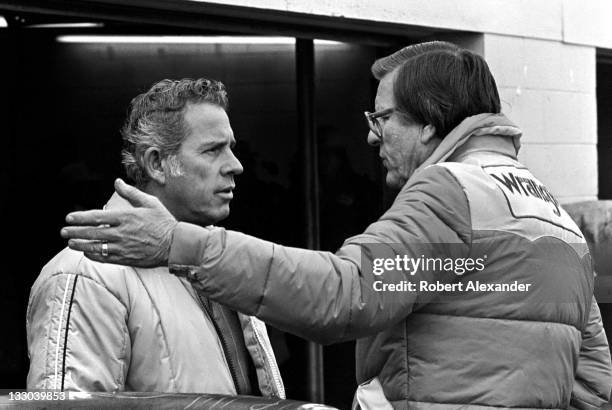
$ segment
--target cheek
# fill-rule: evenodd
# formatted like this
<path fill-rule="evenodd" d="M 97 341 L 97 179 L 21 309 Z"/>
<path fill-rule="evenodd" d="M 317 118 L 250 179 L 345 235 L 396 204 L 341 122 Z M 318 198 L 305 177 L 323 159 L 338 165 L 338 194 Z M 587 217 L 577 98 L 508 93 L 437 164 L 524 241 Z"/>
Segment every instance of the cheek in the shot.
<path fill-rule="evenodd" d="M 387 146 L 389 150 L 393 150 L 393 148 L 397 146 L 401 142 L 402 135 L 399 131 L 398 128 L 391 124 L 385 127 L 385 131 L 383 135 L 383 145 Z"/>
<path fill-rule="evenodd" d="M 394 160 L 398 158 L 400 153 L 398 149 L 399 148 L 398 139 L 394 137 L 390 137 L 383 142 L 383 150 L 386 154 L 386 156 L 390 159 L 394 159 Z"/>
<path fill-rule="evenodd" d="M 191 184 L 191 189 L 200 191 L 205 190 L 212 190 L 214 187 L 215 180 L 214 176 L 209 168 L 205 166 L 185 166 L 183 176 L 185 184 Z"/>

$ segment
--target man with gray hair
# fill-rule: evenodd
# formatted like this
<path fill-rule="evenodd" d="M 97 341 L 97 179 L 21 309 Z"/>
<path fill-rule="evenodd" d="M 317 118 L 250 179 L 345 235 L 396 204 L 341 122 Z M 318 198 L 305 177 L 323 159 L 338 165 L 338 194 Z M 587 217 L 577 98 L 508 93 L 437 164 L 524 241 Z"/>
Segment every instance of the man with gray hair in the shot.
<path fill-rule="evenodd" d="M 283 385 L 263 323 L 252 317 L 239 314 L 197 293 L 188 281 L 168 274 L 168 268 L 141 269 L 120 265 L 106 265 L 86 259 L 82 253 L 66 248 L 45 266 L 32 289 L 27 312 L 28 349 L 31 362 L 27 383 L 28 389 L 49 389 L 67 391 L 147 391 L 189 393 L 245 394 L 284 397 Z M 127 121 L 122 133 L 124 140 L 123 161 L 127 174 L 139 188 L 159 199 L 177 220 L 203 226 L 211 225 L 227 217 L 235 183 L 234 177 L 242 172 L 242 166 L 231 150 L 236 142 L 226 112 L 228 102 L 224 84 L 206 79 L 178 81 L 163 80 L 132 100 Z M 133 206 L 115 193 L 105 208 L 111 210 L 129 209 Z M 160 220 L 160 233 L 167 229 Z"/>

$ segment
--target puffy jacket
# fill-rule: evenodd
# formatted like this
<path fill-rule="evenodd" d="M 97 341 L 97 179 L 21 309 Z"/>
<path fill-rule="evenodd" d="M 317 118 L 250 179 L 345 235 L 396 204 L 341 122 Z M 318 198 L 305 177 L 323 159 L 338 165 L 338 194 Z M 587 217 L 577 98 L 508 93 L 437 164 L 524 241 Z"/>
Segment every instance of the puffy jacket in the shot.
<path fill-rule="evenodd" d="M 365 386 L 357 395 L 360 406 L 371 409 L 375 400 L 397 408 L 456 408 L 468 405 L 485 408 L 596 408 L 609 400 L 612 383 L 610 352 L 597 305 L 593 298 L 593 274 L 588 247 L 579 229 L 542 183 L 517 161 L 520 130 L 502 115 L 482 114 L 466 119 L 444 139 L 438 148 L 407 182 L 388 211 L 360 235 L 348 239 L 336 254 L 284 247 L 235 232 L 180 223 L 174 233 L 169 262 L 171 272 L 189 277 L 196 287 L 215 300 L 311 340 L 328 343 L 357 338 L 357 380 Z M 416 259 L 438 256 L 455 261 L 481 258 L 484 269 L 471 268 L 464 272 L 440 267 L 411 274 L 404 268 L 389 266 L 384 274 L 374 273 L 375 260 L 403 255 Z M 381 282 L 399 287 L 411 282 L 418 286 L 414 290 L 380 291 Z M 420 283 L 458 286 L 449 292 L 417 288 Z M 528 290 L 502 290 L 511 284 L 527 286 Z"/>
<path fill-rule="evenodd" d="M 255 367 L 259 389 L 263 395 L 284 398 L 284 389 L 264 324 L 256 318 L 239 314 L 235 334 L 244 335 L 244 342 L 235 339 L 232 332 L 226 332 L 223 345 L 211 316 L 218 321 L 225 310 L 220 307 L 205 309 L 203 300 L 197 295 L 188 281 L 169 274 L 168 268 L 136 269 L 124 266 L 97 263 L 88 259 L 81 253 L 66 248 L 46 265 L 32 288 L 27 313 L 27 332 L 30 367 L 27 383 L 28 389 L 50 389 L 80 391 L 155 391 L 159 392 L 236 394 L 239 384 L 248 385 L 248 368 L 232 363 L 232 375 L 227 354 L 229 349 L 248 351 Z M 130 206 L 116 195 L 110 202 L 111 207 Z"/>

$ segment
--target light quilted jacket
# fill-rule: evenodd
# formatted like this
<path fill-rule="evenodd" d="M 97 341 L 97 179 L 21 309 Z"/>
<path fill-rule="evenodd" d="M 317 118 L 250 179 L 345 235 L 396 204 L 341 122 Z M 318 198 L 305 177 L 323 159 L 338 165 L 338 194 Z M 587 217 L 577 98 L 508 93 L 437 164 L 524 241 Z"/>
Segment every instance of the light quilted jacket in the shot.
<path fill-rule="evenodd" d="M 41 389 L 75 391 L 128 391 L 236 394 L 237 388 L 223 350 L 238 345 L 231 335 L 226 335 L 226 346 L 222 345 L 215 328 L 200 299 L 188 281 L 169 274 L 168 268 L 144 269 L 95 262 L 88 259 L 81 253 L 66 248 L 53 258 L 43 269 L 31 290 L 27 315 L 27 333 L 30 367 L 27 382 L 28 389 Z M 238 314 L 246 348 L 255 367 L 259 389 L 264 396 L 284 398 L 284 388 L 264 324 L 256 318 Z M 108 204 L 116 206 L 131 206 L 115 195 Z M 236 366 L 234 376 L 248 384 L 248 377 Z"/>

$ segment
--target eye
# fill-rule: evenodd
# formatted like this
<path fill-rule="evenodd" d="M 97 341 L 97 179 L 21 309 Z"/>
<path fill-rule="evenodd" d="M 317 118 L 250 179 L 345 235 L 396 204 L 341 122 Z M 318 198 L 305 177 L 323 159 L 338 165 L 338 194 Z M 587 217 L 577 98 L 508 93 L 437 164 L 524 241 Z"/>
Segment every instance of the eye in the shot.
<path fill-rule="evenodd" d="M 379 120 L 386 121 L 390 118 L 393 113 L 391 112 L 392 113 L 388 113 L 383 115 L 379 117 L 378 116 Z"/>
<path fill-rule="evenodd" d="M 215 145 L 217 146 L 213 146 L 203 151 L 203 153 L 212 154 L 217 154 L 222 150 L 223 146 L 221 145 Z"/>

